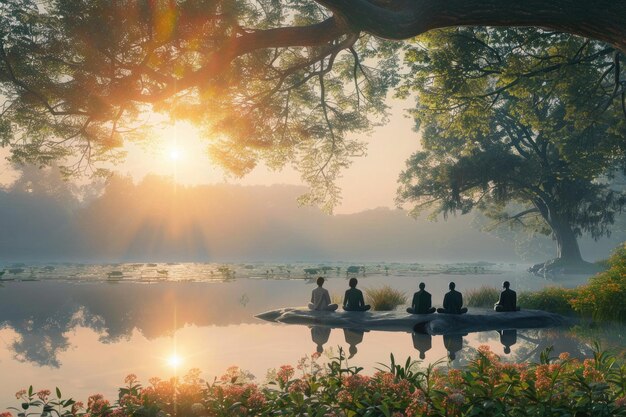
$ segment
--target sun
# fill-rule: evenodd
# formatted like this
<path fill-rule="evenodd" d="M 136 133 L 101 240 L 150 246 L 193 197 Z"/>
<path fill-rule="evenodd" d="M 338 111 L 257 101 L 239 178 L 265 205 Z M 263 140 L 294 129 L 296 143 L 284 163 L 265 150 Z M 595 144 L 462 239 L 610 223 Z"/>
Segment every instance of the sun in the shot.
<path fill-rule="evenodd" d="M 181 357 L 178 355 L 174 353 L 167 358 L 167 364 L 171 367 L 176 369 L 177 368 L 181 365 L 183 361 Z"/>
<path fill-rule="evenodd" d="M 171 147 L 167 152 L 167 155 L 170 160 L 174 161 L 178 161 L 182 158 L 183 154 L 181 149 L 179 147 L 173 146 L 175 147 Z"/>

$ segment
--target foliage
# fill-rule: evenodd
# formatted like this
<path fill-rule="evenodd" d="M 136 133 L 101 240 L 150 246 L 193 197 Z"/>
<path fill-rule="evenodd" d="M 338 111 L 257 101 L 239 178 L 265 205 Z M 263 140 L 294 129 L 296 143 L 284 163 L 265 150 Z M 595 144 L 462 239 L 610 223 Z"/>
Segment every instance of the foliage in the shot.
<path fill-rule="evenodd" d="M 465 293 L 465 298 L 467 306 L 472 307 L 493 307 L 495 303 L 499 300 L 500 291 L 496 288 L 484 285 L 479 288 L 470 290 Z"/>
<path fill-rule="evenodd" d="M 518 305 L 522 308 L 535 309 L 548 311 L 560 314 L 571 315 L 575 313 L 571 306 L 570 302 L 577 293 L 577 289 L 568 289 L 560 287 L 550 286 L 537 291 L 531 292 L 522 292 L 518 297 Z"/>
<path fill-rule="evenodd" d="M 407 303 L 407 297 L 405 293 L 395 289 L 388 285 L 377 288 L 364 288 L 366 303 L 371 305 L 373 310 L 380 311 L 389 311 L 394 310 L 399 306 Z"/>
<path fill-rule="evenodd" d="M 579 415 L 626 416 L 626 366 L 607 353 L 596 352 L 592 358 L 581 361 L 563 353 L 557 358 L 550 357 L 550 350 L 543 353 L 541 363 L 505 364 L 485 346 L 481 346 L 467 367 L 461 370 L 436 367 L 418 368 L 409 357 L 405 364 L 397 364 L 392 354 L 391 364 L 370 376 L 363 375 L 360 368 L 348 367 L 342 352 L 323 368 L 317 362 L 317 356 L 305 357 L 298 365 L 299 376 L 291 365 L 285 365 L 273 372 L 269 384 L 256 385 L 236 368 L 231 368 L 221 377 L 211 382 L 202 381 L 199 370 L 192 370 L 184 377 L 167 380 L 151 379 L 149 386 L 142 386 L 134 375 L 128 376 L 116 402 L 112 404 L 100 395 L 91 396 L 85 409 L 82 403 L 61 399 L 61 393 L 57 390 L 58 400 L 49 400 L 50 392 L 44 390 L 34 395 L 32 388 L 17 393 L 17 398 L 23 402 L 21 408 L 13 409 L 23 416 L 45 413 L 61 416 L 117 417 L 132 416 L 269 416 L 274 415 L 297 416 L 424 416 L 428 415 L 465 416 L 473 415 L 544 416 Z M 1 417 L 9 417 L 11 413 L 1 413 Z"/>
<path fill-rule="evenodd" d="M 414 76 L 406 79 L 400 93 L 404 96 L 416 91 L 418 103 L 413 113 L 417 125 L 422 131 L 422 150 L 412 156 L 400 178 L 399 202 L 415 204 L 413 214 L 430 207 L 433 215 L 480 210 L 493 219 L 495 225 L 506 223 L 513 227 L 530 228 L 533 232 L 553 235 L 557 242 L 557 256 L 580 262 L 580 252 L 575 238 L 587 232 L 596 239 L 609 234 L 616 215 L 626 203 L 626 193 L 610 188 L 608 183 L 618 170 L 626 170 L 626 121 L 618 106 L 612 105 L 620 101 L 615 82 L 624 72 L 612 49 L 603 44 L 562 34 L 531 29 L 460 28 L 433 32 L 420 38 L 407 48 L 405 61 Z"/>
<path fill-rule="evenodd" d="M 597 320 L 614 320 L 626 323 L 626 243 L 616 249 L 608 261 L 609 268 L 605 271 L 599 273 L 590 279 L 589 283 L 579 288 L 576 295 L 571 301 L 572 307 L 578 312 L 585 316 L 589 316 Z"/>
<path fill-rule="evenodd" d="M 346 133 L 364 133 L 384 117 L 386 91 L 397 83 L 397 47 L 379 39 L 334 28 L 328 11 L 309 1 L 248 0 L 114 1 L 49 1 L 43 6 L 36 0 L 6 0 L 0 6 L 0 141 L 11 148 L 13 161 L 47 165 L 58 159 L 68 174 L 80 172 L 109 157 L 126 141 L 143 139 L 149 131 L 142 126 L 155 123 L 151 112 L 163 114 L 166 119 L 191 121 L 203 131 L 212 157 L 237 176 L 250 172 L 261 159 L 275 170 L 288 164 L 296 166 L 312 188 L 310 201 L 334 205 L 339 194 L 334 180 L 353 158 L 365 154 L 364 143 Z M 383 59 L 373 62 L 374 55 Z"/>

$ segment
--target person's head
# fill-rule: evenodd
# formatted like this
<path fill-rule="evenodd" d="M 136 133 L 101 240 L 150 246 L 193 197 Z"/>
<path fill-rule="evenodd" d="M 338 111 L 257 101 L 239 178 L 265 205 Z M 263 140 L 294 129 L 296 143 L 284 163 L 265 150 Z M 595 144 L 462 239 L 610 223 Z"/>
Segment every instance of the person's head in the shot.
<path fill-rule="evenodd" d="M 419 282 L 419 288 L 420 290 L 424 290 L 425 288 L 425 283 L 421 282 L 420 284 Z"/>
<path fill-rule="evenodd" d="M 317 282 L 318 287 L 323 285 L 325 280 L 324 279 L 323 277 L 318 277 L 316 282 Z"/>
<path fill-rule="evenodd" d="M 504 349 L 504 353 L 506 354 L 510 354 L 511 350 L 509 346 L 505 346 Z"/>
<path fill-rule="evenodd" d="M 449 359 L 452 361 L 454 361 L 456 358 L 455 352 L 450 351 L 448 355 Z"/>
<path fill-rule="evenodd" d="M 358 282 L 359 281 L 355 278 L 351 278 L 349 281 L 349 287 L 354 288 L 357 286 Z"/>
<path fill-rule="evenodd" d="M 504 281 L 502 285 L 503 285 L 503 288 L 508 289 L 509 289 L 510 285 L 510 283 L 508 281 Z"/>
<path fill-rule="evenodd" d="M 317 344 L 317 345 L 316 349 L 317 353 L 322 354 L 324 350 L 323 351 L 323 347 L 322 344 Z"/>
<path fill-rule="evenodd" d="M 426 359 L 425 358 L 425 352 L 421 351 L 420 350 L 419 357 L 422 360 Z"/>
<path fill-rule="evenodd" d="M 450 282 L 449 284 L 449 288 L 450 290 L 454 290 L 456 285 L 455 284 L 454 282 Z"/>

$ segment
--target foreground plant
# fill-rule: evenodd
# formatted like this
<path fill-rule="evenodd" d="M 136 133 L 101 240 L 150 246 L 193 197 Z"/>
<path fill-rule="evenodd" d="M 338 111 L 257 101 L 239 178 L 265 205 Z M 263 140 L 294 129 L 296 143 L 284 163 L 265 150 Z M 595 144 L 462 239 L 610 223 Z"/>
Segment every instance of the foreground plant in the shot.
<path fill-rule="evenodd" d="M 166 380 L 151 379 L 147 387 L 142 386 L 135 375 L 128 375 L 116 401 L 112 404 L 100 395 L 91 396 L 84 410 L 82 403 L 61 399 L 61 392 L 57 389 L 57 400 L 49 400 L 50 391 L 43 390 L 35 394 L 32 388 L 17 393 L 18 400 L 22 401 L 21 408 L 13 408 L 18 417 L 34 415 L 63 417 L 184 416 L 261 416 L 279 415 L 338 416 L 467 416 L 471 415 L 546 416 L 577 415 L 626 416 L 626 366 L 609 354 L 597 351 L 593 357 L 582 361 L 570 358 L 567 352 L 553 358 L 549 349 L 542 354 L 540 364 L 506 364 L 486 346 L 481 346 L 473 359 L 463 371 L 434 365 L 422 369 L 410 358 L 403 364 L 397 364 L 392 354 L 390 363 L 370 376 L 361 374 L 362 368 L 348 366 L 342 351 L 323 368 L 317 361 L 319 354 L 303 358 L 295 368 L 287 364 L 268 374 L 268 381 L 261 385 L 251 382 L 251 376 L 232 366 L 224 375 L 209 382 L 200 379 L 200 370 L 191 370 L 185 377 Z M 11 412 L 1 413 L 0 417 L 12 417 Z"/>

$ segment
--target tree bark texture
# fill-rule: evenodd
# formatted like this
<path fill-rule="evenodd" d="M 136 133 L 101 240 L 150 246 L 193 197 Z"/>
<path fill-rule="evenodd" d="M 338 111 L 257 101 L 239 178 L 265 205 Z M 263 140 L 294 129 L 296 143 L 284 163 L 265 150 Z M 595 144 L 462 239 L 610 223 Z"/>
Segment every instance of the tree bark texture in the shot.
<path fill-rule="evenodd" d="M 607 42 L 626 53 L 626 0 L 314 0 L 333 11 L 338 22 L 345 22 L 353 31 L 363 31 L 379 37 L 391 39 L 406 39 L 437 28 L 460 26 L 501 26 L 536 27 L 578 35 Z"/>

